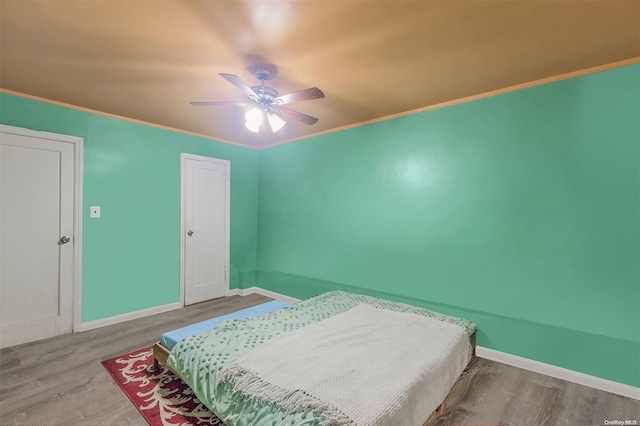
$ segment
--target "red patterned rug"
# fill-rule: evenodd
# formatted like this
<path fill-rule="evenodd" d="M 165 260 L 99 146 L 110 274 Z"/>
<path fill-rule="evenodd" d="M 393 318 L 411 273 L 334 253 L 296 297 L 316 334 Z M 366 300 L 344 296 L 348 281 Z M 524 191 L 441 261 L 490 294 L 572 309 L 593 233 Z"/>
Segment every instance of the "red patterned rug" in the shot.
<path fill-rule="evenodd" d="M 191 389 L 181 380 L 163 366 L 156 372 L 153 367 L 152 347 L 147 347 L 101 362 L 104 366 L 149 424 L 153 426 L 167 425 L 206 425 L 225 426 L 222 422 L 214 415 L 198 400 Z"/>

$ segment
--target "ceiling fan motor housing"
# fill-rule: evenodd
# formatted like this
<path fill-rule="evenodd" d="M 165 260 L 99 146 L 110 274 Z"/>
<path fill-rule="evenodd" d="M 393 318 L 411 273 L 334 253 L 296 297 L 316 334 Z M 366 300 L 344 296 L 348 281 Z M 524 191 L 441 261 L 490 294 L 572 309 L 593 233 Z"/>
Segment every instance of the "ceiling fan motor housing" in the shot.
<path fill-rule="evenodd" d="M 261 99 L 270 100 L 277 97 L 278 96 L 278 92 L 274 89 L 267 86 L 261 85 L 260 86 L 256 86 L 252 87 L 252 88 Z"/>

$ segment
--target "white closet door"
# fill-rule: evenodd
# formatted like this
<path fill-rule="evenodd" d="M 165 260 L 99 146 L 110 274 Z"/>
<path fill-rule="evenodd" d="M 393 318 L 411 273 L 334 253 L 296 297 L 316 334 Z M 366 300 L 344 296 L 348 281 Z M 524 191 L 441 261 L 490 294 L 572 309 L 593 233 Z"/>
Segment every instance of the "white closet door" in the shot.
<path fill-rule="evenodd" d="M 5 347 L 66 333 L 71 332 L 73 323 L 73 286 L 74 268 L 73 257 L 74 235 L 74 145 L 70 143 L 3 132 L 0 136 L 0 345 Z"/>
<path fill-rule="evenodd" d="M 185 304 L 190 304 L 225 296 L 228 289 L 229 227 L 229 161 L 184 154 L 183 159 L 183 239 L 184 243 L 183 264 L 183 273 L 185 285 Z"/>

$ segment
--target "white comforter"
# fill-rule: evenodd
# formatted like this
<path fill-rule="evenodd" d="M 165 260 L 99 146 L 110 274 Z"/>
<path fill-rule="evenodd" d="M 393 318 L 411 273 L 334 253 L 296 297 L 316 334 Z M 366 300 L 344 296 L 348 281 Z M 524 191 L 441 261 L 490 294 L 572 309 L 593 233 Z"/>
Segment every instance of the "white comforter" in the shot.
<path fill-rule="evenodd" d="M 415 314 L 397 312 L 361 304 L 343 313 L 274 338 L 244 355 L 222 372 L 221 381 L 234 384 L 234 390 L 261 401 L 274 403 L 291 412 L 298 411 L 312 412 L 319 416 L 323 425 L 421 425 L 445 397 L 470 360 L 471 350 L 468 336 L 463 327 Z"/>

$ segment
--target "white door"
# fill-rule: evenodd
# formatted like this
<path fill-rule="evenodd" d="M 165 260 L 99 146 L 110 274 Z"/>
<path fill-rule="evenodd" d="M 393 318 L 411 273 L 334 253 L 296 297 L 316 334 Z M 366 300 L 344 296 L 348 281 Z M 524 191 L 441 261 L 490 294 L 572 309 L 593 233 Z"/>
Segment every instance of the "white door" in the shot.
<path fill-rule="evenodd" d="M 47 138 L 57 136 L 49 133 L 25 131 L 15 132 L 8 126 L 3 126 L 0 133 L 0 347 L 6 347 L 71 332 L 73 324 L 74 237 L 74 180 L 75 172 L 74 143 Z"/>
<path fill-rule="evenodd" d="M 187 154 L 182 154 L 182 173 L 183 179 L 182 192 L 182 230 L 183 252 L 182 272 L 184 283 L 184 300 L 186 305 L 225 296 L 228 287 L 229 241 L 229 194 L 230 190 L 229 177 L 230 165 L 229 161 Z"/>

